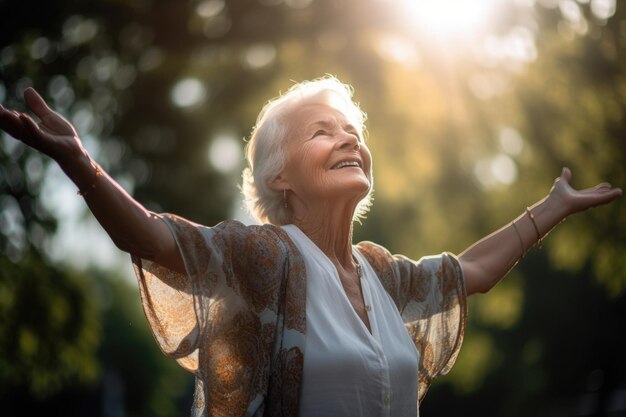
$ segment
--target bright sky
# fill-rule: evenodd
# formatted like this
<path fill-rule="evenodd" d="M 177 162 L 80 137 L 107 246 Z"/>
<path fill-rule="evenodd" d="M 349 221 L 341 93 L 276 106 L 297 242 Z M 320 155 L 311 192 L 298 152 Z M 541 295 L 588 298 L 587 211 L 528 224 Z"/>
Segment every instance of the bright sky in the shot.
<path fill-rule="evenodd" d="M 401 7 L 407 10 L 406 17 L 414 22 L 417 30 L 440 39 L 451 38 L 472 37 L 477 34 L 488 29 L 490 21 L 492 21 L 499 3 L 513 1 L 511 0 L 400 0 Z"/>

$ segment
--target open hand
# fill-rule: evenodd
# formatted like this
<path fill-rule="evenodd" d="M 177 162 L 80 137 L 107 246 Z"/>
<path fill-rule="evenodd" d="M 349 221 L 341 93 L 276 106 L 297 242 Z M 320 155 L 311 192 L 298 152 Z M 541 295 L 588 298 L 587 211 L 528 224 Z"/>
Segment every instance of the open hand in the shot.
<path fill-rule="evenodd" d="M 594 207 L 606 204 L 614 200 L 622 195 L 622 189 L 614 187 L 607 183 L 601 183 L 593 187 L 580 190 L 574 189 L 570 184 L 572 173 L 568 167 L 563 168 L 561 176 L 557 178 L 550 192 L 549 197 L 556 199 L 562 204 L 566 210 L 568 215 Z"/>
<path fill-rule="evenodd" d="M 38 93 L 33 88 L 29 88 L 23 93 L 28 108 L 42 121 L 37 123 L 27 114 L 4 108 L 0 104 L 0 128 L 15 138 L 58 161 L 68 158 L 83 151 L 83 147 L 73 126 L 58 113 L 52 110 Z"/>

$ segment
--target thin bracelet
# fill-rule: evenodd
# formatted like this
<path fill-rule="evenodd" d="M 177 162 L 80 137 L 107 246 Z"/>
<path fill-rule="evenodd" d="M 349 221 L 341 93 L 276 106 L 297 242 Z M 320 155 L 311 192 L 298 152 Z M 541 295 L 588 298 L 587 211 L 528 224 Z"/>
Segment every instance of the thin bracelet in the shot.
<path fill-rule="evenodd" d="M 99 165 L 95 164 L 95 176 L 93 181 L 91 185 L 85 190 L 77 190 L 77 195 L 84 197 L 91 191 L 96 188 L 96 181 L 98 177 L 102 176 L 102 172 L 100 169 Z"/>
<path fill-rule="evenodd" d="M 535 221 L 535 217 L 533 213 L 531 211 L 529 207 L 527 207 L 526 210 L 531 221 L 534 227 L 537 234 L 537 247 L 541 248 L 542 241 L 540 232 Z"/>
<path fill-rule="evenodd" d="M 512 221 L 511 224 L 512 225 L 519 240 L 522 251 L 522 253 L 520 257 L 520 259 L 524 257 L 526 255 L 526 251 L 524 245 L 523 240 L 515 223 L 515 221 Z"/>

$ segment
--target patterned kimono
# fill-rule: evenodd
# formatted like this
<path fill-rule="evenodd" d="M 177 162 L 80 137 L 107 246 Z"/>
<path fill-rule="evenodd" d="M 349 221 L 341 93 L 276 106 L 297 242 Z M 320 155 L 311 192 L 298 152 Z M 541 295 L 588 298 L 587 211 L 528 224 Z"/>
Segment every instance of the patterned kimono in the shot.
<path fill-rule="evenodd" d="M 236 221 L 225 221 L 214 227 L 205 227 L 166 213 L 162 218 L 172 231 L 184 261 L 187 274 L 181 274 L 144 259 L 133 257 L 143 307 L 156 340 L 164 353 L 196 376 L 193 416 L 269 416 L 296 417 L 303 364 L 306 329 L 306 272 L 302 255 L 283 230 L 275 225 L 246 226 Z M 370 242 L 362 242 L 356 246 L 373 268 L 385 289 L 397 306 L 408 332 L 420 353 L 418 377 L 418 400 L 422 400 L 433 378 L 450 370 L 459 352 L 467 316 L 466 295 L 459 261 L 451 254 L 422 258 L 418 263 L 402 256 L 393 256 L 385 249 Z"/>

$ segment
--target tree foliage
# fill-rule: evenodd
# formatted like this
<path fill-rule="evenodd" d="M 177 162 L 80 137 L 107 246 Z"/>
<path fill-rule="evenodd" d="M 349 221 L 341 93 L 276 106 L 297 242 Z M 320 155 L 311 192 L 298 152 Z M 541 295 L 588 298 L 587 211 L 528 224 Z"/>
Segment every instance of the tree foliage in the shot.
<path fill-rule="evenodd" d="M 41 258 L 32 255 L 18 266 L 5 258 L 0 258 L 0 316 L 2 323 L 0 327 L 0 397 L 6 402 L 15 387 L 23 387 L 37 400 L 57 393 L 71 382 L 91 383 L 95 381 L 100 371 L 95 355 L 101 338 L 98 312 L 90 296 L 85 282 L 75 275 L 44 262 Z"/>

